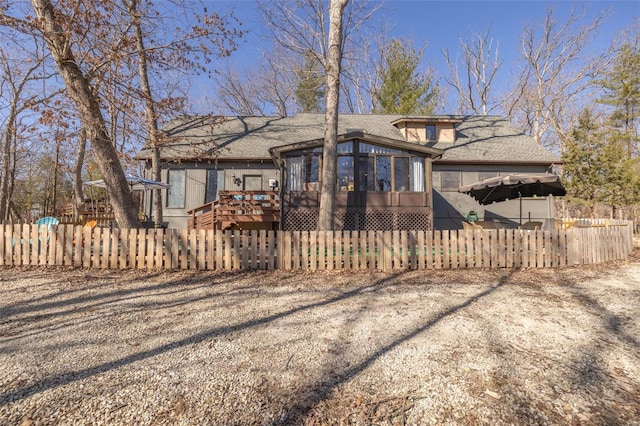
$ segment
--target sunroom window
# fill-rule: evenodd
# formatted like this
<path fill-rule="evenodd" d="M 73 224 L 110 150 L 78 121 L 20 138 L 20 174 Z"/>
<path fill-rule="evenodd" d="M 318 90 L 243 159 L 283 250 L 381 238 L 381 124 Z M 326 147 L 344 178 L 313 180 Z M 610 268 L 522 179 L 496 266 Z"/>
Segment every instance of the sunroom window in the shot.
<path fill-rule="evenodd" d="M 409 157 L 394 157 L 394 190 L 398 192 L 404 192 L 409 191 Z"/>
<path fill-rule="evenodd" d="M 391 190 L 392 178 L 391 156 L 377 156 L 375 161 L 376 191 L 385 192 Z"/>
<path fill-rule="evenodd" d="M 338 191 L 354 191 L 355 179 L 354 156 L 338 156 L 338 167 L 337 171 L 338 179 Z"/>
<path fill-rule="evenodd" d="M 299 156 L 292 156 L 287 159 L 287 190 L 292 191 L 318 191 L 320 171 L 320 155 L 317 153 L 309 153 Z"/>
<path fill-rule="evenodd" d="M 402 150 L 355 141 L 338 144 L 337 169 L 337 191 L 345 191 L 408 192 L 424 192 L 426 187 L 425 176 L 425 159 Z M 320 177 L 321 152 L 315 148 L 311 154 L 302 152 L 298 155 L 291 153 L 287 160 L 287 191 L 301 191 L 318 190 Z"/>

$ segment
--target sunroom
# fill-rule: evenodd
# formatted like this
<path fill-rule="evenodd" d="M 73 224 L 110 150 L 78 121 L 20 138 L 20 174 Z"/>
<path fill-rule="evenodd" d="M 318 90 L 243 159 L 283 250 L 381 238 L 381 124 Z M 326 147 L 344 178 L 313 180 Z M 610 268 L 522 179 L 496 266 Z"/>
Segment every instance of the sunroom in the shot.
<path fill-rule="evenodd" d="M 335 220 L 337 230 L 399 230 L 432 229 L 433 213 L 431 166 L 433 159 L 440 157 L 444 151 L 421 144 L 375 136 L 359 130 L 338 136 Z M 286 230 L 315 230 L 317 226 L 323 154 L 323 140 L 319 139 L 272 148 L 270 152 L 280 170 L 281 176 L 281 229 Z"/>

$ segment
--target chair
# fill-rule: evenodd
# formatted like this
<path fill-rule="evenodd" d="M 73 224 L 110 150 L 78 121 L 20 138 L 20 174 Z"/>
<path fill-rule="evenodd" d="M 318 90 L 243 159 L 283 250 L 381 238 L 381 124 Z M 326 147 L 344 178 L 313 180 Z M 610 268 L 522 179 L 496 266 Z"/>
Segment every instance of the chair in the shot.
<path fill-rule="evenodd" d="M 50 216 L 45 216 L 35 221 L 35 224 L 38 225 L 38 233 L 42 232 L 43 228 L 47 227 L 46 228 L 47 233 L 51 232 L 52 227 L 59 225 L 59 221 L 57 218 Z M 50 238 L 47 234 L 46 241 L 48 245 Z M 38 239 L 39 248 L 40 250 L 40 236 Z M 30 245 L 32 242 L 30 239 Z"/>
<path fill-rule="evenodd" d="M 42 230 L 42 229 L 46 227 L 46 229 L 47 233 L 51 231 L 52 227 L 55 226 L 59 225 L 59 221 L 56 217 L 47 216 L 39 219 L 34 223 L 38 226 L 38 230 L 39 234 Z M 49 237 L 47 237 L 47 242 L 49 239 Z"/>
<path fill-rule="evenodd" d="M 34 223 L 37 224 L 39 229 L 44 226 L 46 226 L 49 231 L 53 225 L 59 225 L 59 221 L 56 217 L 47 216 L 39 219 Z"/>
<path fill-rule="evenodd" d="M 90 220 L 85 223 L 82 228 L 82 235 L 84 235 L 85 231 L 91 229 L 95 228 L 97 225 L 97 220 L 93 219 L 95 220 Z M 74 245 L 76 243 L 76 239 L 74 237 L 73 242 Z M 84 239 L 82 242 L 83 246 L 84 244 Z"/>

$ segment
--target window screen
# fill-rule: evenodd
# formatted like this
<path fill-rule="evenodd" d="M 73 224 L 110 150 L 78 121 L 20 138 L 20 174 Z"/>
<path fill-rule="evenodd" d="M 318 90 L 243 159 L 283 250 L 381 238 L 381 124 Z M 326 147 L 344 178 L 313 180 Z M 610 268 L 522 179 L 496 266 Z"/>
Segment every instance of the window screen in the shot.
<path fill-rule="evenodd" d="M 168 191 L 167 202 L 167 208 L 184 208 L 185 196 L 186 173 L 184 169 L 168 170 L 168 182 L 170 186 Z"/>

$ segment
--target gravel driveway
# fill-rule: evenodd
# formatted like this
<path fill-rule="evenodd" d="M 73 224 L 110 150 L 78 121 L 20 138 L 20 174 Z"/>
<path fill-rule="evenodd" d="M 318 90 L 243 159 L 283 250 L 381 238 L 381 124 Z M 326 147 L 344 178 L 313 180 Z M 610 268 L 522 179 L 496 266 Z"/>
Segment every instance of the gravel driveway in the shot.
<path fill-rule="evenodd" d="M 599 267 L 553 270 L 419 271 L 395 273 L 312 273 L 258 272 L 245 273 L 125 272 L 62 269 L 0 270 L 0 425 L 135 425 L 406 424 L 640 424 L 640 258 L 631 261 Z"/>

